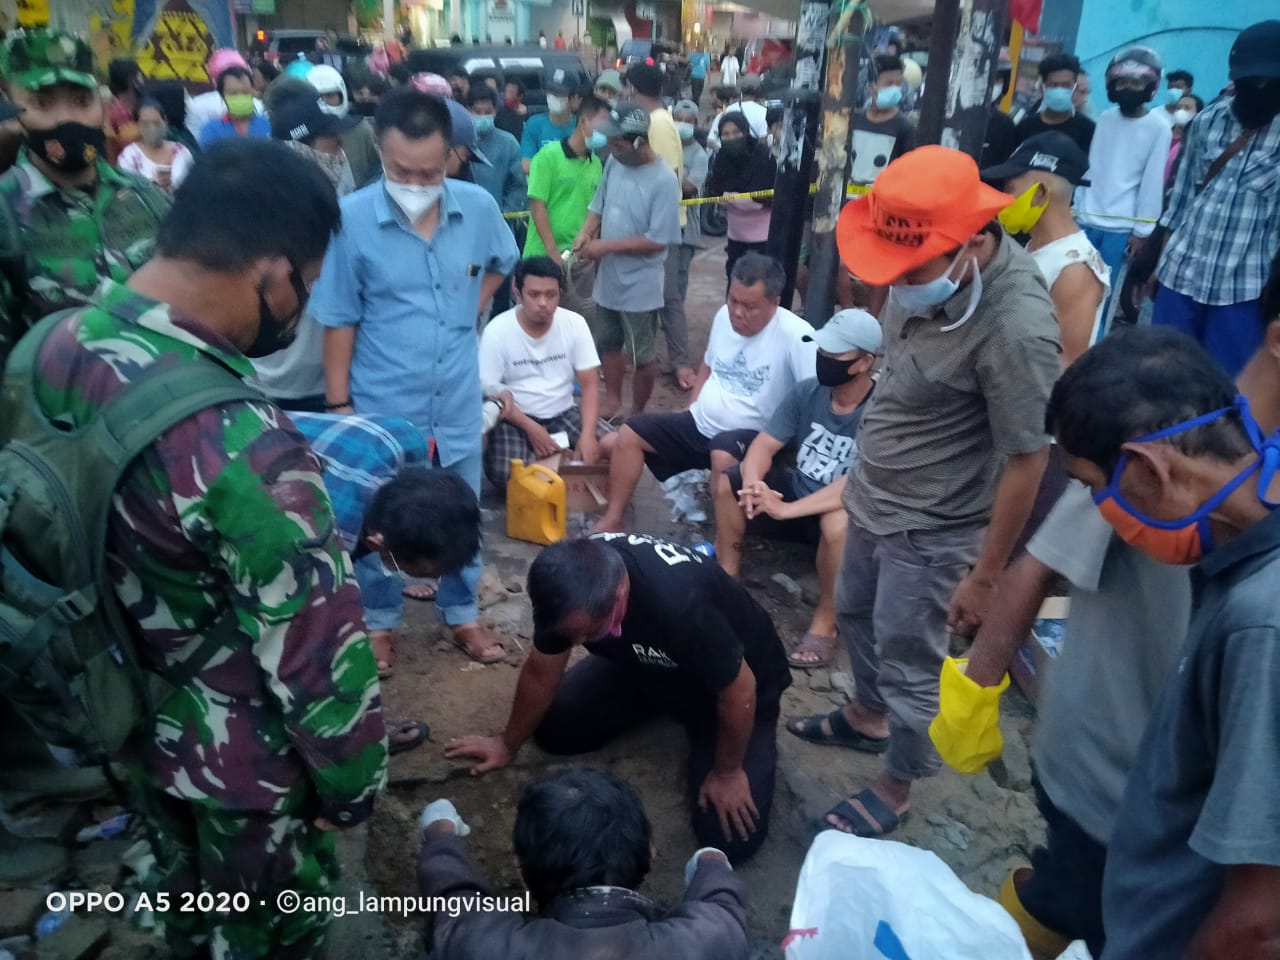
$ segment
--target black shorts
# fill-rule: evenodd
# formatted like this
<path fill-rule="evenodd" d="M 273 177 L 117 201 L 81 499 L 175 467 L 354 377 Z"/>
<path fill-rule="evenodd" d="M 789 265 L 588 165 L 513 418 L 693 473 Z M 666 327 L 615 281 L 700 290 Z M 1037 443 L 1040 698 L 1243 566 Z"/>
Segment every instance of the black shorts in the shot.
<path fill-rule="evenodd" d="M 688 411 L 680 413 L 664 413 L 640 414 L 628 420 L 626 425 L 652 447 L 654 452 L 645 454 L 645 463 L 659 481 L 691 469 L 710 469 L 710 451 L 722 450 L 740 462 L 758 431 L 752 430 L 733 430 L 720 433 L 709 439 L 698 431 L 693 415 Z"/>
<path fill-rule="evenodd" d="M 765 538 L 788 542 L 817 544 L 821 536 L 820 513 L 788 520 L 778 520 L 766 515 L 757 516 L 747 522 L 747 532 Z M 801 498 L 795 493 L 795 469 L 774 464 L 763 478 L 766 485 L 781 494 L 784 502 L 792 502 Z M 735 466 L 725 473 L 735 496 L 742 488 L 741 466 Z"/>

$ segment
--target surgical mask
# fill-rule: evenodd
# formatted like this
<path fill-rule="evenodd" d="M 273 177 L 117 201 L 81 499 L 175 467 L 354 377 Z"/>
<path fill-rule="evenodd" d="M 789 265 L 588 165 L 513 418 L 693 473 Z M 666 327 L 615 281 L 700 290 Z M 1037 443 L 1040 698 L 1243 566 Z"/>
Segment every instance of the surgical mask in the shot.
<path fill-rule="evenodd" d="M 1029 233 L 1036 225 L 1041 218 L 1049 203 L 1047 189 L 1044 202 L 1038 205 L 1033 203 L 1034 197 L 1042 185 L 1038 183 L 1026 189 L 1010 206 L 999 212 L 998 220 L 1007 232 L 1014 235 Z"/>
<path fill-rule="evenodd" d="M 283 349 L 292 343 L 296 335 L 297 323 L 309 299 L 309 294 L 296 268 L 291 263 L 289 279 L 298 301 L 297 310 L 289 320 L 283 321 L 276 317 L 267 303 L 264 289 L 260 288 L 258 292 L 260 317 L 259 326 L 255 340 L 244 352 L 244 356 L 254 359 L 268 356 Z"/>
<path fill-rule="evenodd" d="M 553 114 L 561 114 L 567 111 L 568 102 L 566 98 L 553 95 L 547 95 L 546 102 L 548 113 Z"/>
<path fill-rule="evenodd" d="M 65 122 L 48 129 L 26 130 L 26 142 L 29 150 L 57 170 L 74 173 L 81 171 L 94 164 L 98 158 L 103 156 L 105 149 L 105 133 L 101 127 L 94 127 L 74 122 Z"/>
<path fill-rule="evenodd" d="M 677 122 L 675 125 L 679 135 L 683 141 L 693 140 L 696 129 L 694 124 L 686 122 Z"/>
<path fill-rule="evenodd" d="M 890 292 L 901 308 L 913 315 L 921 313 L 946 301 L 956 293 L 960 285 L 960 280 L 951 278 L 951 273 L 961 257 L 966 255 L 967 251 L 962 248 L 943 273 L 933 280 L 920 284 L 896 284 L 891 286 Z M 967 314 L 961 322 L 968 319 Z"/>
<path fill-rule="evenodd" d="M 858 374 L 849 372 L 849 368 L 856 360 L 842 359 L 818 351 L 816 358 L 816 377 L 820 385 L 834 388 L 850 382 L 856 378 Z"/>
<path fill-rule="evenodd" d="M 598 151 L 603 149 L 607 146 L 608 140 L 607 136 L 599 131 L 594 131 L 586 137 L 586 146 L 591 151 Z"/>
<path fill-rule="evenodd" d="M 1164 92 L 1164 100 L 1167 105 L 1175 105 L 1187 93 L 1179 88 L 1167 88 Z"/>
<path fill-rule="evenodd" d="M 391 199 L 399 206 L 411 223 L 416 223 L 418 219 L 439 201 L 443 188 L 441 184 L 423 186 L 403 184 L 388 179 L 384 182 L 386 190 Z"/>
<path fill-rule="evenodd" d="M 895 108 L 901 103 L 902 97 L 902 91 L 901 87 L 890 87 L 888 88 L 877 88 L 875 95 L 875 104 L 877 108 L 885 110 Z"/>
<path fill-rule="evenodd" d="M 232 94 L 224 97 L 228 115 L 238 119 L 245 119 L 253 116 L 255 109 L 254 98 L 252 94 Z"/>
<path fill-rule="evenodd" d="M 1138 438 L 1133 442 L 1145 442 L 1163 439 L 1211 423 L 1234 409 L 1240 412 L 1259 458 L 1230 481 L 1199 508 L 1186 517 L 1167 521 L 1149 517 L 1127 502 L 1119 490 L 1119 482 L 1129 458 L 1122 454 L 1106 487 L 1093 497 L 1103 516 L 1125 542 L 1161 563 L 1172 565 L 1193 565 L 1215 548 L 1209 517 L 1228 497 L 1254 474 L 1258 472 L 1257 494 L 1259 501 L 1270 510 L 1279 505 L 1266 499 L 1265 493 L 1280 467 L 1280 432 L 1264 439 L 1248 408 L 1245 398 L 1237 397 L 1235 404 Z"/>
<path fill-rule="evenodd" d="M 1174 126 L 1181 127 L 1185 127 L 1190 123 L 1194 116 L 1191 111 L 1184 109 L 1178 109 L 1172 114 L 1172 118 Z"/>
<path fill-rule="evenodd" d="M 1040 110 L 1061 113 L 1073 112 L 1072 100 L 1075 87 L 1067 88 L 1055 87 L 1045 88 Z"/>
<path fill-rule="evenodd" d="M 478 136 L 486 136 L 495 130 L 495 117 L 491 115 L 473 115 L 472 119 L 475 131 Z"/>

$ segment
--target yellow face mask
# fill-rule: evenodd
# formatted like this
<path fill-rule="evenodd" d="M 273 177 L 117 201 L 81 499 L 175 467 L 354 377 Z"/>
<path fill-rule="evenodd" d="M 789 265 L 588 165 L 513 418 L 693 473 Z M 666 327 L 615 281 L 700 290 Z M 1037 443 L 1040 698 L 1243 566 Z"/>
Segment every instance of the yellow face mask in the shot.
<path fill-rule="evenodd" d="M 1041 184 L 1036 183 L 1023 192 L 1013 203 L 998 214 L 998 219 L 1007 232 L 1014 235 L 1028 233 L 1038 222 L 1048 205 L 1047 188 L 1045 201 L 1039 205 L 1034 205 L 1032 201 Z"/>

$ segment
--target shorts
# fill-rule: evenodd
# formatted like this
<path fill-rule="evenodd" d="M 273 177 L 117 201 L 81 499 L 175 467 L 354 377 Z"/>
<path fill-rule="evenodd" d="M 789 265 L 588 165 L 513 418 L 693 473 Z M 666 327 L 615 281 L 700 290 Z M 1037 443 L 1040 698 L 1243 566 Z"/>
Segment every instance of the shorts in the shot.
<path fill-rule="evenodd" d="M 821 537 L 821 513 L 789 520 L 778 520 L 764 514 L 747 521 L 747 532 L 769 539 L 798 543 L 817 544 Z M 789 503 L 799 499 L 795 487 L 795 469 L 774 464 L 762 479 L 768 487 L 782 494 L 783 501 Z M 741 466 L 735 466 L 725 473 L 735 497 L 740 491 L 742 486 Z"/>
<path fill-rule="evenodd" d="M 658 413 L 637 415 L 627 421 L 627 426 L 652 447 L 654 452 L 645 454 L 646 465 L 659 481 L 691 469 L 710 469 L 710 451 L 723 450 L 740 462 L 758 431 L 753 430 L 735 430 L 722 432 L 711 438 L 706 438 L 699 432 L 692 414 L 688 411 L 680 413 Z"/>
<path fill-rule="evenodd" d="M 660 311 L 656 309 L 644 311 L 619 311 L 596 304 L 595 321 L 592 331 L 597 349 L 601 354 L 618 352 L 627 349 L 636 366 L 644 366 L 656 361 L 656 333 L 660 320 Z"/>

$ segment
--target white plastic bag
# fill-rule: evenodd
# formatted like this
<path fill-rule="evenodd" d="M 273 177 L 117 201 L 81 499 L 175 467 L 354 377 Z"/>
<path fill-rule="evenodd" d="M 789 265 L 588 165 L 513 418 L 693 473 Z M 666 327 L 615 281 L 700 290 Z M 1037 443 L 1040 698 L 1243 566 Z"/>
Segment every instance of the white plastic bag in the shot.
<path fill-rule="evenodd" d="M 858 838 L 832 829 L 819 834 L 809 850 L 800 874 L 791 915 L 791 930 L 783 944 L 786 960 L 1030 960 L 1030 954 L 1014 920 L 993 900 L 971 892 L 947 865 L 930 852 L 891 841 Z"/>

